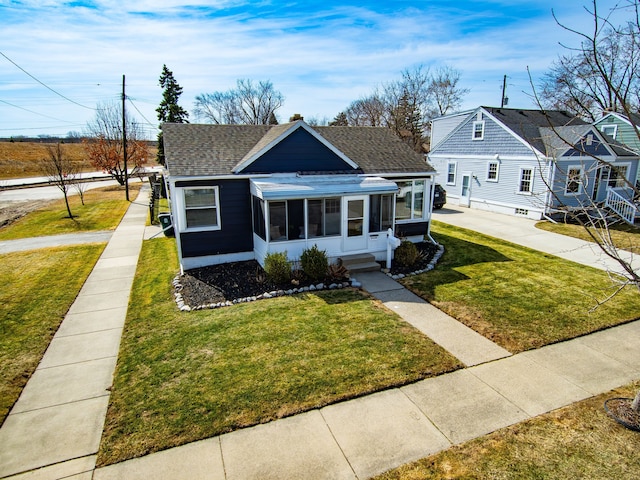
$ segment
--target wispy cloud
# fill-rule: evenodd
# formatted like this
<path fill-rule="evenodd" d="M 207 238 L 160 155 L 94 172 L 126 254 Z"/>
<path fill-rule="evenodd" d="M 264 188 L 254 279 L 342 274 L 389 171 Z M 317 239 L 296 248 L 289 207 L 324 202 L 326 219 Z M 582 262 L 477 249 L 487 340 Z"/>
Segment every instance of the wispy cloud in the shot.
<path fill-rule="evenodd" d="M 402 70 L 420 64 L 435 67 L 446 64 L 461 70 L 463 85 L 471 90 L 465 106 L 499 103 L 502 75 L 509 75 L 511 103 L 524 107 L 532 106 L 521 90 L 528 90 L 527 65 L 536 77 L 545 71 L 561 50 L 557 42 L 569 35 L 556 26 L 550 12 L 555 1 L 443 1 L 291 1 L 199 0 L 131 1 L 111 0 L 79 1 L 0 1 L 0 17 L 4 18 L 0 36 L 0 50 L 29 72 L 68 97 L 90 106 L 119 96 L 121 76 L 127 74 L 127 93 L 150 121 L 156 122 L 155 110 L 162 94 L 157 84 L 162 65 L 167 64 L 184 90 L 181 103 L 190 110 L 197 94 L 232 88 L 238 78 L 269 79 L 287 97 L 281 115 L 285 121 L 295 111 L 307 116 L 332 117 L 358 97 L 371 93 L 378 84 L 396 79 Z M 64 125 L 0 102 L 0 136 L 20 133 L 19 129 L 43 127 L 43 133 L 64 133 L 69 130 L 80 130 L 92 113 L 66 102 L 39 85 L 0 57 L 0 100 L 57 118 L 69 118 Z M 572 1 L 556 11 L 570 22 L 585 20 Z"/>

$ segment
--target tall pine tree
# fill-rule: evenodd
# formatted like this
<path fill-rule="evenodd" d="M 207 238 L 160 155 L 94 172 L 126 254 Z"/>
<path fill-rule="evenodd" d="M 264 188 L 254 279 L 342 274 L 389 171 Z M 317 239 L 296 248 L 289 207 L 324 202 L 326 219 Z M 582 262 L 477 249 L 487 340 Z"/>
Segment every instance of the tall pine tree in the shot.
<path fill-rule="evenodd" d="M 159 84 L 163 89 L 163 98 L 159 106 L 156 110 L 158 114 L 158 118 L 161 124 L 166 122 L 177 123 L 188 123 L 187 119 L 189 115 L 187 111 L 178 105 L 178 100 L 182 92 L 182 88 L 175 80 L 171 71 L 164 64 L 159 80 Z M 158 147 L 157 160 L 159 164 L 165 165 L 163 138 L 162 130 L 158 135 Z"/>

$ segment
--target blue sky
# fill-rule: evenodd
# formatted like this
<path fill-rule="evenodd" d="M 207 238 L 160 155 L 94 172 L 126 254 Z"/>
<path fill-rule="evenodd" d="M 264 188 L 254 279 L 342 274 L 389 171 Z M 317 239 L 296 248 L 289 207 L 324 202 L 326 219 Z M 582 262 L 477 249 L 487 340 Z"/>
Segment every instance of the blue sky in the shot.
<path fill-rule="evenodd" d="M 372 93 L 377 86 L 398 79 L 402 71 L 421 65 L 431 69 L 446 65 L 461 71 L 461 86 L 470 90 L 462 108 L 499 105 L 503 75 L 507 74 L 507 93 L 510 107 L 533 108 L 527 66 L 536 83 L 560 53 L 565 52 L 558 42 L 575 45 L 578 40 L 557 26 L 551 15 L 552 7 L 563 23 L 586 31 L 592 26 L 582 7 L 589 0 L 456 0 L 405 1 L 249 0 L 148 0 L 24 1 L 0 0 L 0 114 L 0 137 L 43 134 L 65 135 L 70 131 L 83 131 L 98 103 L 120 99 L 123 73 L 132 112 L 145 125 L 150 138 L 155 136 L 157 121 L 155 109 L 162 98 L 158 78 L 165 63 L 184 90 L 179 103 L 191 112 L 195 95 L 234 88 L 237 79 L 268 80 L 286 97 L 284 107 L 279 110 L 280 121 L 286 121 L 295 112 L 310 117 L 331 119 L 352 101 Z M 599 1 L 601 12 L 616 4 L 614 0 Z M 32 75 L 58 94 L 44 87 L 23 71 Z"/>

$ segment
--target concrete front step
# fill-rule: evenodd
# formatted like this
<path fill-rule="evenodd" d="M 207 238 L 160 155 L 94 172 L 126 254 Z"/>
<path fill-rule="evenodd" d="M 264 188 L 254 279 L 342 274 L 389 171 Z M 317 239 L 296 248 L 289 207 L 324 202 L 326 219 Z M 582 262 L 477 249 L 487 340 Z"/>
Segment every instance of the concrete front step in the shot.
<path fill-rule="evenodd" d="M 381 267 L 375 260 L 374 254 L 354 254 L 354 255 L 341 256 L 342 265 L 351 273 L 356 273 L 376 271 L 380 271 Z"/>

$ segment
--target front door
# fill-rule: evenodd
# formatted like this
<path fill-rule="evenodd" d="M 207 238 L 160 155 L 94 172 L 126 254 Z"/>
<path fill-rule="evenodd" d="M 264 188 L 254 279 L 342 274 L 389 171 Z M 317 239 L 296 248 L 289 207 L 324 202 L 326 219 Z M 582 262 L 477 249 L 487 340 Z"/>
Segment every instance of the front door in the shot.
<path fill-rule="evenodd" d="M 368 222 L 368 196 L 344 197 L 344 211 L 346 212 L 343 221 L 343 231 L 344 251 L 366 250 L 367 246 Z"/>
<path fill-rule="evenodd" d="M 469 172 L 464 172 L 462 175 L 462 181 L 460 197 L 459 202 L 460 206 L 470 207 L 471 182 L 472 174 Z"/>

